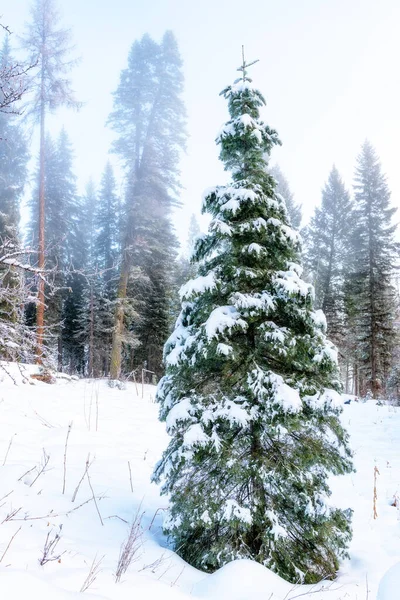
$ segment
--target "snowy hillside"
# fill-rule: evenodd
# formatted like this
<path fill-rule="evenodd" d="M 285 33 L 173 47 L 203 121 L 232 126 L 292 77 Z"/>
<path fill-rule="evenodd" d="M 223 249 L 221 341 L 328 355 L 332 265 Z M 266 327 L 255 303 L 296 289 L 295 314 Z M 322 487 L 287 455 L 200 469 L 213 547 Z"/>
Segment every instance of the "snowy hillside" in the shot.
<path fill-rule="evenodd" d="M 29 376 L 35 367 L 26 367 L 22 373 L 13 365 L 6 365 L 16 382 L 0 371 L 0 587 L 3 599 L 14 600 L 27 597 L 44 600 L 66 600 L 80 597 L 114 600 L 154 598 L 178 599 L 187 597 L 234 600 L 293 600 L 297 598 L 318 600 L 375 599 L 380 581 L 388 570 L 400 560 L 400 529 L 398 521 L 400 488 L 400 409 L 368 403 L 346 405 L 342 420 L 350 432 L 357 473 L 332 481 L 335 505 L 354 508 L 354 537 L 350 550 L 352 559 L 343 564 L 337 582 L 323 582 L 317 586 L 292 586 L 259 565 L 248 561 L 233 562 L 212 575 L 205 575 L 186 564 L 170 550 L 161 530 L 166 499 L 160 496 L 156 485 L 150 483 L 150 475 L 167 442 L 164 425 L 158 422 L 158 406 L 153 402 L 155 387 L 145 386 L 143 399 L 141 388 L 129 383 L 125 390 L 110 389 L 105 381 L 57 379 L 55 386 L 32 381 Z M 134 532 L 132 563 L 116 582 L 120 552 L 135 518 L 137 526 Z M 377 475 L 377 518 L 373 519 L 374 466 L 380 471 Z M 389 576 L 382 600 L 398 597 L 390 593 L 396 573 Z M 81 595 L 93 563 L 97 577 Z"/>

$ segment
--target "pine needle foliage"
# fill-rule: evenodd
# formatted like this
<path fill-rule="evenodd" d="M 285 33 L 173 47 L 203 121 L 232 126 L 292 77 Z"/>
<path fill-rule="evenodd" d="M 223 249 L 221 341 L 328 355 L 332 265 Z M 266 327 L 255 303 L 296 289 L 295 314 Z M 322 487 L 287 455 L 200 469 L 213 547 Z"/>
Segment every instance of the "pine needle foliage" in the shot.
<path fill-rule="evenodd" d="M 213 217 L 207 234 L 197 241 L 195 251 L 199 275 L 181 288 L 182 310 L 175 329 L 165 347 L 166 374 L 159 384 L 157 397 L 171 440 L 154 473 L 154 480 L 163 482 L 162 493 L 170 495 L 170 508 L 165 527 L 179 555 L 196 567 L 210 572 L 235 559 L 251 558 L 291 581 L 311 582 L 334 576 L 351 537 L 350 512 L 329 506 L 328 475 L 348 473 L 352 467 L 347 435 L 339 422 L 341 405 L 335 348 L 325 339 L 323 314 L 313 311 L 313 287 L 301 280 L 299 235 L 290 226 L 283 198 L 275 193 L 275 180 L 267 171 L 266 159 L 279 140 L 277 133 L 260 119 L 260 110 L 265 103 L 263 96 L 252 84 L 243 65 L 243 77 L 222 92 L 229 105 L 230 118 L 217 137 L 221 160 L 232 175 L 230 184 L 209 189 L 204 196 L 203 210 Z"/>

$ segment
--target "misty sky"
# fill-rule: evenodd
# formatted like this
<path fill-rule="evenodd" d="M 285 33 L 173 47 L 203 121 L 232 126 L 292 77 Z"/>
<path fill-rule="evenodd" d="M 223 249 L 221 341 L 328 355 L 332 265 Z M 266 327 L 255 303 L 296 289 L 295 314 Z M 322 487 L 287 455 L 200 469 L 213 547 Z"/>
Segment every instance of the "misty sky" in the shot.
<path fill-rule="evenodd" d="M 72 27 L 77 56 L 82 56 L 82 63 L 72 71 L 73 86 L 85 107 L 77 114 L 62 110 L 49 122 L 54 133 L 65 125 L 74 146 L 80 191 L 91 175 L 98 181 L 106 161 L 113 133 L 104 125 L 113 105 L 111 93 L 117 87 L 121 69 L 125 67 L 131 43 L 147 32 L 158 41 L 167 28 L 175 32 L 184 62 L 185 88 L 189 138 L 187 154 L 182 161 L 183 208 L 176 216 L 176 227 L 181 239 L 185 238 L 190 213 L 199 213 L 201 194 L 206 187 L 226 182 L 214 141 L 221 124 L 227 120 L 227 106 L 218 93 L 236 77 L 241 58 L 241 44 L 245 45 L 247 58 L 261 60 L 252 70 L 253 80 L 268 100 L 263 119 L 279 131 L 283 146 L 273 152 L 272 162 L 278 162 L 288 179 L 297 200 L 301 202 L 306 220 L 320 199 L 321 189 L 334 162 L 350 187 L 356 159 L 363 141 L 368 138 L 376 148 L 388 177 L 393 203 L 400 208 L 400 176 L 398 142 L 400 138 L 400 38 L 398 31 L 400 20 L 400 1 L 391 0 L 203 0 L 59 0 L 63 24 Z M 0 7 L 2 19 L 15 33 L 12 38 L 13 45 L 29 17 L 29 0 L 2 0 Z"/>

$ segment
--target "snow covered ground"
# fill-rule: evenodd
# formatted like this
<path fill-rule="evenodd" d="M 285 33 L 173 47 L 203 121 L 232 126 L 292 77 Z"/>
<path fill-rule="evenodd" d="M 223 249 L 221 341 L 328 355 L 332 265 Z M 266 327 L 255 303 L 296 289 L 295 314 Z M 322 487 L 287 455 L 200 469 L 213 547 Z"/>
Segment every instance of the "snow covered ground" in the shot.
<path fill-rule="evenodd" d="M 371 403 L 346 405 L 342 419 L 350 432 L 357 473 L 332 480 L 333 502 L 343 507 L 352 506 L 354 510 L 354 538 L 350 549 L 351 560 L 343 562 L 337 581 L 312 586 L 293 586 L 252 561 L 235 561 L 209 576 L 189 566 L 170 550 L 161 530 L 163 514 L 167 501 L 150 481 L 150 475 L 167 442 L 164 425 L 158 422 L 158 407 L 154 402 L 155 387 L 146 385 L 142 399 L 140 387 L 128 383 L 126 390 L 110 389 L 105 381 L 58 379 L 55 386 L 33 381 L 28 377 L 35 367 L 25 367 L 23 376 L 15 365 L 6 365 L 17 385 L 0 369 L 0 594 L 5 599 L 73 600 L 78 598 L 116 600 L 207 598 L 218 600 L 346 600 L 395 600 L 400 597 L 400 571 L 395 567 L 386 576 L 377 597 L 379 583 L 390 568 L 400 561 L 400 409 Z M 133 562 L 117 584 L 116 575 L 120 551 L 135 516 L 141 523 Z M 93 562 L 99 562 L 96 579 L 85 592 L 81 592 Z M 377 468 L 377 519 L 373 518 L 374 467 Z M 89 459 L 89 477 L 83 475 Z M 50 545 L 58 539 L 52 554 Z M 44 558 L 46 542 L 50 549 Z"/>

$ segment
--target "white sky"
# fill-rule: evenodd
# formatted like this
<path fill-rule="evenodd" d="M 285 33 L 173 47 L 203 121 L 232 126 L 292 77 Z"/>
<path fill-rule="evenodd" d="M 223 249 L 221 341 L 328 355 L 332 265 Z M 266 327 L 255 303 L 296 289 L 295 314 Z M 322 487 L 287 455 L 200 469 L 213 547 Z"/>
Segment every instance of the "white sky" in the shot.
<path fill-rule="evenodd" d="M 264 119 L 279 132 L 283 146 L 273 152 L 272 162 L 279 162 L 307 219 L 320 199 L 321 189 L 334 162 L 350 187 L 357 153 L 366 137 L 372 142 L 381 158 L 392 192 L 393 203 L 400 208 L 400 176 L 398 149 L 400 134 L 400 36 L 398 32 L 400 20 L 400 2 L 395 0 L 59 0 L 64 25 L 72 27 L 77 56 L 82 56 L 82 63 L 72 71 L 73 86 L 85 106 L 78 114 L 62 110 L 50 121 L 53 132 L 65 125 L 75 149 L 77 173 L 81 190 L 90 176 L 99 181 L 114 134 L 104 126 L 113 103 L 111 93 L 117 87 L 121 69 L 125 67 L 131 43 L 147 32 L 158 41 L 166 29 L 172 29 L 177 37 L 183 59 L 186 83 L 184 99 L 187 107 L 189 139 L 187 154 L 182 161 L 183 209 L 177 213 L 176 228 L 181 238 L 185 240 L 190 214 L 199 212 L 201 194 L 206 187 L 225 182 L 214 140 L 222 123 L 227 120 L 227 105 L 218 93 L 234 79 L 241 59 L 241 45 L 245 44 L 247 59 L 261 59 L 252 70 L 253 80 L 268 100 Z M 2 0 L 0 10 L 1 18 L 16 34 L 21 32 L 28 17 L 29 0 Z"/>

